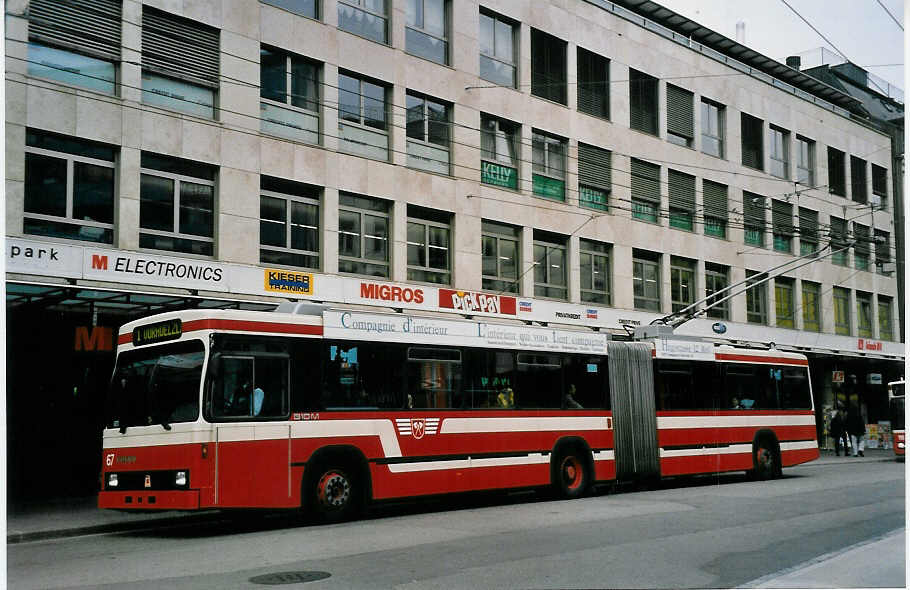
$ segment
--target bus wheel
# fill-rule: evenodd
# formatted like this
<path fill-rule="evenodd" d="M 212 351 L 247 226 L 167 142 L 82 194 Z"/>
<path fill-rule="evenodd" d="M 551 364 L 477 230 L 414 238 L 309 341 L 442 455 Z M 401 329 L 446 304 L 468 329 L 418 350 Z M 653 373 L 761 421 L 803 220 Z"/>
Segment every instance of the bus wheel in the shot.
<path fill-rule="evenodd" d="M 577 448 L 571 447 L 560 452 L 556 458 L 555 465 L 555 476 L 554 487 L 560 496 L 567 499 L 572 499 L 580 497 L 586 492 L 591 483 L 591 475 L 589 466 L 583 455 L 579 453 Z"/>
<path fill-rule="evenodd" d="M 311 480 L 310 503 L 317 517 L 321 520 L 332 522 L 336 522 L 352 518 L 359 512 L 362 495 L 357 480 L 351 475 L 353 471 L 347 467 L 328 465 L 316 469 Z"/>
<path fill-rule="evenodd" d="M 767 438 L 763 438 L 754 443 L 753 462 L 754 467 L 752 473 L 755 479 L 762 480 L 768 480 L 781 476 L 781 466 L 779 453 L 772 441 Z"/>

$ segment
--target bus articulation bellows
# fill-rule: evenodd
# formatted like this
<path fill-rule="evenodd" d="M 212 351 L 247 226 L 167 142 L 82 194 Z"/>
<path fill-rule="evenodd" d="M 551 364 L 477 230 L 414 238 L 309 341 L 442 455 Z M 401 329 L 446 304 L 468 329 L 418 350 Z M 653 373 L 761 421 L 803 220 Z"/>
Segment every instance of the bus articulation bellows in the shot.
<path fill-rule="evenodd" d="M 291 313 L 214 310 L 193 310 L 161 314 L 124 325 L 120 332 L 103 436 L 101 509 L 299 508 L 332 520 L 352 516 L 368 501 L 482 490 L 551 487 L 566 498 L 581 496 L 594 483 L 745 470 L 760 478 L 777 478 L 783 468 L 819 458 L 807 358 L 792 352 L 739 348 L 665 334 L 632 342 L 614 342 L 602 332 L 344 309 L 324 309 L 303 305 Z"/>

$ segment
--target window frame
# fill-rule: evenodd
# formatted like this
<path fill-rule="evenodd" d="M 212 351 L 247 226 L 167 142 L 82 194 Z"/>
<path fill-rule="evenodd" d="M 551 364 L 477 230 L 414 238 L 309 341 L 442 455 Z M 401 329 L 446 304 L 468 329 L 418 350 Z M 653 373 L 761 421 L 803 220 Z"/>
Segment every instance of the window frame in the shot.
<path fill-rule="evenodd" d="M 481 264 L 482 289 L 490 291 L 505 292 L 519 294 L 521 289 L 521 228 L 495 221 L 482 220 L 481 234 L 482 242 L 482 260 L 484 256 L 483 247 L 484 239 L 494 239 L 496 244 L 495 258 L 497 275 L 484 274 L 485 266 Z M 502 270 L 503 260 L 501 244 L 502 240 L 514 243 L 515 251 L 515 279 L 510 279 L 504 275 Z M 499 283 L 505 284 L 505 288 L 496 288 Z"/>
<path fill-rule="evenodd" d="M 716 300 L 720 300 L 730 295 L 723 291 L 730 286 L 729 279 L 729 267 L 708 262 L 705 262 L 705 306 L 711 305 Z M 716 319 L 725 320 L 729 320 L 730 308 L 730 298 L 719 303 L 706 311 L 706 317 Z M 722 293 L 717 297 L 715 293 Z"/>
<path fill-rule="evenodd" d="M 577 145 L 578 159 L 578 196 L 579 206 L 606 212 L 610 207 L 610 197 L 612 193 L 612 151 L 578 141 Z M 604 160 L 596 161 L 590 156 L 600 156 Z M 601 179 L 595 178 L 599 170 Z M 598 202 L 598 197 L 602 197 L 603 203 Z"/>
<path fill-rule="evenodd" d="M 315 20 L 321 20 L 320 0 L 313 0 L 312 5 L 313 9 L 311 14 L 309 14 L 304 10 L 293 8 L 289 5 L 293 4 L 293 0 L 260 0 L 265 4 L 290 12 L 294 14 Z"/>
<path fill-rule="evenodd" d="M 790 203 L 772 199 L 772 241 L 773 250 L 789 254 L 792 254 L 793 248 L 793 205 Z M 790 223 L 782 223 L 785 216 Z"/>
<path fill-rule="evenodd" d="M 339 152 L 368 158 L 388 162 L 392 156 L 389 114 L 389 86 L 369 78 L 347 71 L 339 70 L 338 143 Z M 385 146 L 381 148 L 379 146 L 367 143 L 367 147 L 384 150 L 384 157 L 376 157 L 356 149 L 345 149 L 345 143 L 352 141 L 363 143 L 358 140 L 346 138 L 343 130 L 344 126 L 370 134 L 379 135 L 385 137 Z M 364 94 L 363 87 L 364 83 L 383 89 L 383 103 L 382 107 L 383 119 L 383 125 L 380 129 L 367 123 L 365 100 L 374 100 Z M 347 113 L 341 102 L 341 92 L 351 92 L 342 88 L 342 76 L 358 82 L 358 122 L 343 118 L 342 112 Z"/>
<path fill-rule="evenodd" d="M 755 170 L 764 171 L 764 120 L 741 111 L 741 165 Z M 754 164 L 749 162 L 753 159 L 755 160 Z"/>
<path fill-rule="evenodd" d="M 790 179 L 790 131 L 772 124 L 769 128 L 769 174 L 778 178 L 786 179 Z"/>
<path fill-rule="evenodd" d="M 833 307 L 835 334 L 845 336 L 852 336 L 851 319 L 850 290 L 848 289 L 834 286 L 832 291 L 833 299 Z"/>
<path fill-rule="evenodd" d="M 696 202 L 696 177 L 673 169 L 668 169 L 668 225 L 672 228 L 690 232 L 695 232 Z"/>
<path fill-rule="evenodd" d="M 630 158 L 631 215 L 632 219 L 660 225 L 662 212 L 660 191 L 661 179 L 660 165 L 651 163 L 637 158 Z M 642 174 L 646 169 L 649 175 Z M 646 189 L 641 192 L 635 189 Z M 638 172 L 634 169 L 638 167 Z M 636 177 L 640 179 L 636 182 Z"/>
<path fill-rule="evenodd" d="M 706 98 L 702 97 L 700 102 L 701 114 L 701 152 L 718 158 L 725 159 L 725 140 L 726 106 Z M 706 129 L 704 124 L 712 119 L 710 109 L 715 109 L 717 114 L 716 121 L 717 131 L 717 135 L 712 134 L 710 128 Z M 718 145 L 718 153 L 714 153 L 710 150 L 705 149 L 706 144 L 705 138 L 716 141 Z"/>
<path fill-rule="evenodd" d="M 728 238 L 727 232 L 729 224 L 729 189 L 728 185 L 707 179 L 703 179 L 702 183 L 703 213 L 703 231 L 704 235 L 717 238 L 724 239 Z M 708 188 L 710 186 L 722 187 L 723 194 L 723 199 L 725 204 L 721 214 L 720 208 L 716 208 L 708 204 L 707 200 Z"/>
<path fill-rule="evenodd" d="M 481 151 L 480 155 L 481 163 L 481 180 L 482 184 L 515 190 L 519 190 L 520 182 L 519 176 L 521 159 L 520 150 L 521 125 L 486 113 L 481 113 Z M 510 145 L 514 156 L 500 154 L 500 139 Z M 513 171 L 511 175 L 502 175 L 498 170 L 494 173 L 490 171 L 492 166 L 507 168 Z M 493 122 L 495 129 L 489 132 L 486 127 L 489 122 Z M 511 131 L 503 127 L 511 127 Z M 512 178 L 514 182 L 510 181 L 508 176 Z M 492 151 L 488 149 L 492 144 Z"/>
<path fill-rule="evenodd" d="M 518 35 L 516 31 L 516 24 L 512 21 L 492 12 L 481 9 L 479 13 L 480 18 L 488 18 L 493 21 L 492 25 L 493 37 L 491 43 L 493 54 L 488 53 L 483 50 L 483 45 L 480 21 L 478 21 L 479 59 L 479 67 L 478 74 L 480 78 L 500 86 L 516 89 L 519 83 Z M 512 70 L 512 83 L 508 85 L 501 84 L 499 80 L 492 79 L 484 76 L 485 70 L 482 64 L 485 58 L 494 63 L 503 65 Z M 497 23 L 501 23 L 509 28 L 510 32 L 509 44 L 511 49 L 511 58 L 507 61 L 497 53 Z"/>
<path fill-rule="evenodd" d="M 558 241 L 557 235 L 535 230 L 532 243 L 532 259 L 534 282 L 534 297 L 559 300 L 563 301 L 568 300 L 568 249 L 567 238 L 562 242 Z M 551 262 L 551 255 L 554 251 L 561 256 L 561 269 L 555 273 L 552 272 L 554 266 Z M 544 277 L 542 281 L 538 280 L 538 269 L 543 265 Z M 539 248 L 543 248 L 544 262 L 538 261 Z M 553 278 L 561 278 L 562 282 L 553 282 Z M 562 295 L 550 293 L 562 291 Z M 559 275 L 554 277 L 554 273 Z"/>
<path fill-rule="evenodd" d="M 449 65 L 450 61 L 450 49 L 451 45 L 449 39 L 451 35 L 450 30 L 450 4 L 449 0 L 409 0 L 406 10 L 405 27 L 405 52 L 411 55 L 442 65 Z M 443 45 L 443 57 L 441 62 L 428 55 L 420 53 L 409 46 L 409 31 L 436 41 L 440 41 Z M 427 14 L 426 5 L 427 2 L 437 2 L 441 3 L 443 22 L 443 35 L 442 37 L 426 29 L 426 24 L 425 15 Z M 419 26 L 410 24 L 411 15 L 409 13 L 413 1 L 421 4 L 421 14 L 423 17 L 423 23 Z"/>
<path fill-rule="evenodd" d="M 697 286 L 697 261 L 682 257 L 670 256 L 670 285 L 671 311 L 675 313 L 695 303 L 695 293 Z M 688 291 L 688 296 L 684 296 L 684 291 Z"/>
<path fill-rule="evenodd" d="M 743 210 L 744 244 L 758 247 L 765 248 L 765 238 L 767 231 L 767 210 L 764 204 L 766 200 L 764 196 L 753 193 L 747 191 L 743 191 Z M 751 205 L 747 207 L 746 203 L 746 199 L 750 200 Z M 761 218 L 758 217 L 758 211 L 761 211 Z M 752 211 L 746 211 L 752 207 Z M 760 201 L 757 205 L 756 200 Z"/>
<path fill-rule="evenodd" d="M 439 285 L 450 285 L 452 273 L 452 224 L 420 216 L 418 211 L 410 210 L 406 219 L 407 228 L 406 237 L 406 249 L 410 250 L 411 246 L 418 246 L 422 247 L 426 265 L 422 266 L 411 264 L 409 252 L 406 252 L 406 268 L 408 281 Z M 446 241 L 445 252 L 446 264 L 444 269 L 430 266 L 430 250 L 439 246 L 430 245 L 430 228 L 444 229 L 446 233 Z M 418 226 L 422 226 L 423 244 L 412 243 L 410 237 L 411 226 Z M 445 276 L 445 280 L 437 281 L 424 278 L 418 278 L 411 274 L 411 270 L 423 273 L 436 273 Z"/>
<path fill-rule="evenodd" d="M 609 306 L 612 304 L 612 283 L 611 279 L 612 269 L 611 265 L 612 251 L 612 245 L 602 242 L 580 237 L 579 244 L 580 292 L 580 300 L 585 303 L 598 303 Z M 604 289 L 600 290 L 596 288 L 597 283 L 596 279 L 597 269 L 596 259 L 603 258 L 601 263 L 605 273 L 604 282 Z M 585 257 L 590 257 L 590 287 L 585 287 Z"/>
<path fill-rule="evenodd" d="M 576 58 L 577 82 L 577 111 L 610 121 L 610 59 L 577 45 Z M 595 79 L 596 71 L 600 65 L 604 67 L 604 79 Z M 598 84 L 602 87 L 600 92 L 596 92 Z M 598 103 L 595 108 L 594 103 Z"/>
<path fill-rule="evenodd" d="M 690 148 L 694 147 L 695 137 L 694 92 L 673 84 L 667 83 L 665 100 L 667 117 L 666 126 L 666 140 L 675 145 Z"/>
<path fill-rule="evenodd" d="M 796 175 L 794 180 L 798 183 L 811 187 L 815 185 L 816 171 L 816 145 L 815 141 L 798 134 L 796 136 Z"/>
<path fill-rule="evenodd" d="M 868 292 L 855 291 L 855 299 L 857 323 L 857 336 L 864 338 L 873 338 L 874 334 L 873 301 L 872 294 Z"/>
<path fill-rule="evenodd" d="M 768 324 L 768 296 L 767 281 L 757 285 L 753 284 L 766 278 L 766 273 L 756 271 L 752 271 L 747 269 L 746 274 L 747 286 L 746 291 L 746 301 L 747 323 L 766 325 Z"/>
<path fill-rule="evenodd" d="M 654 136 L 659 137 L 659 80 L 655 77 L 635 69 L 629 68 L 629 94 L 630 128 Z M 647 96 L 653 92 L 653 97 Z M 638 121 L 635 119 L 638 114 Z"/>
<path fill-rule="evenodd" d="M 337 8 L 339 12 L 338 25 L 338 29 L 371 41 L 386 45 L 390 45 L 389 22 L 389 0 L 381 0 L 383 3 L 384 11 L 380 13 L 370 9 L 367 5 L 368 0 L 337 0 Z M 346 28 L 342 25 L 341 10 L 346 6 L 357 12 L 361 12 L 374 18 L 380 19 L 383 23 L 383 39 L 381 40 L 367 36 L 357 31 Z"/>
<path fill-rule="evenodd" d="M 893 297 L 877 294 L 877 309 L 879 336 L 879 340 L 894 341 L 894 336 L 893 309 L 892 310 L 893 301 Z"/>
<path fill-rule="evenodd" d="M 803 330 L 818 333 L 822 331 L 821 300 L 821 284 L 803 280 L 801 283 L 801 291 Z"/>
<path fill-rule="evenodd" d="M 875 205 L 884 210 L 887 209 L 888 193 L 888 169 L 871 162 L 872 193 L 873 197 L 878 197 L 878 203 Z"/>
<path fill-rule="evenodd" d="M 292 266 L 316 271 L 320 270 L 322 261 L 322 233 L 319 225 L 322 205 L 318 196 L 307 196 L 260 188 L 260 204 L 263 197 L 278 199 L 285 201 L 285 247 L 263 244 L 262 239 L 262 234 L 260 230 L 259 251 L 259 261 L 264 264 L 280 264 L 284 266 Z M 317 251 L 310 251 L 293 248 L 292 233 L 294 224 L 292 220 L 293 203 L 300 203 L 316 207 L 317 226 L 307 228 L 317 231 Z M 263 249 L 289 254 L 315 257 L 317 261 L 316 266 L 302 266 L 284 262 L 276 263 L 264 261 L 262 253 Z M 273 220 L 263 220 L 260 210 L 260 225 L 265 221 Z"/>
<path fill-rule="evenodd" d="M 452 140 L 451 117 L 452 109 L 449 104 L 434 98 L 419 93 L 407 91 L 406 96 L 406 146 L 408 167 L 430 172 L 451 176 L 452 156 Z M 413 106 L 407 106 L 413 99 L 420 102 L 422 129 L 420 139 L 411 135 L 411 123 L 419 120 L 410 118 Z M 431 128 L 433 124 L 442 125 L 446 131 L 445 145 L 431 141 Z M 430 150 L 434 152 L 446 152 L 446 159 L 442 167 L 443 161 L 433 159 L 412 151 L 422 147 L 425 150 Z M 430 118 L 430 103 L 443 108 L 445 122 Z M 428 159 L 429 163 L 424 165 L 423 161 Z"/>
<path fill-rule="evenodd" d="M 568 107 L 568 42 L 542 30 L 531 27 L 531 95 Z M 534 64 L 540 61 L 545 72 L 541 72 Z M 554 64 L 558 64 L 558 71 L 554 71 Z M 553 76 L 554 72 L 561 75 Z"/>
<path fill-rule="evenodd" d="M 140 246 L 140 250 L 160 252 L 177 252 L 190 256 L 212 258 L 215 254 L 214 250 L 215 242 L 214 237 L 216 222 L 217 200 L 217 173 L 213 172 L 213 180 L 206 179 L 179 173 L 171 172 L 140 166 L 140 204 L 139 227 L 140 243 L 141 245 L 142 234 L 211 244 L 212 254 L 200 254 L 178 249 L 166 249 Z M 173 228 L 180 228 L 180 199 L 181 187 L 184 182 L 211 187 L 212 201 L 212 236 L 204 236 L 176 231 L 169 231 L 146 228 L 142 226 L 142 188 L 142 177 L 145 175 L 168 179 L 173 182 Z M 155 154 L 155 157 L 170 160 L 179 160 L 175 158 Z"/>
<path fill-rule="evenodd" d="M 385 267 L 385 274 L 380 275 L 338 269 L 340 274 L 361 276 L 391 278 L 391 238 L 392 203 L 383 199 L 340 191 L 338 209 L 340 218 L 342 211 L 358 215 L 358 232 L 356 233 L 342 230 L 339 222 L 338 237 L 339 235 L 338 256 L 339 264 L 343 261 L 353 264 Z M 365 215 L 385 219 L 386 237 L 367 235 L 363 221 Z M 385 259 L 381 261 L 365 257 L 365 244 L 368 239 L 385 240 Z M 343 235 L 357 236 L 360 254 L 358 257 L 342 254 L 341 240 Z M 375 202 L 385 207 L 384 211 L 365 208 L 356 205 L 341 203 L 344 196 Z"/>
<path fill-rule="evenodd" d="M 320 109 L 321 103 L 320 91 L 322 84 L 321 78 L 322 64 L 316 61 L 279 49 L 268 46 L 260 46 L 260 131 L 287 139 L 295 139 L 302 142 L 321 146 L 322 140 L 322 118 Z M 281 102 L 262 95 L 266 88 L 263 83 L 262 62 L 262 54 L 264 50 L 285 56 L 285 80 L 284 93 L 285 101 Z M 295 96 L 293 85 L 294 76 L 293 71 L 295 62 L 312 67 L 315 76 L 312 80 L 316 94 L 314 98 L 303 98 L 306 103 L 314 102 L 317 108 L 311 109 L 293 104 Z M 267 118 L 266 105 L 285 111 L 304 116 L 304 120 L 311 118 L 315 119 L 315 130 L 304 126 L 298 128 L 305 133 L 315 135 L 315 141 L 309 140 L 296 136 L 291 132 L 281 133 L 283 127 L 296 127 L 286 121 L 281 121 Z M 266 128 L 267 123 L 276 126 L 270 130 Z"/>
<path fill-rule="evenodd" d="M 867 160 L 856 156 L 850 155 L 851 183 L 851 201 L 859 203 L 868 203 L 869 199 L 867 186 L 868 174 L 867 170 L 868 164 Z"/>
<path fill-rule="evenodd" d="M 568 140 L 536 129 L 532 129 L 532 194 L 537 197 L 566 202 L 566 186 L 568 175 Z M 551 181 L 557 181 L 562 184 L 561 195 L 549 194 L 544 187 L 544 180 L 538 181 L 538 177 Z M 553 151 L 550 146 L 559 145 L 562 154 L 558 154 L 562 170 L 553 167 Z M 543 155 L 543 162 L 539 164 L 537 160 L 538 155 Z"/>
<path fill-rule="evenodd" d="M 828 193 L 846 198 L 847 194 L 846 189 L 847 184 L 846 173 L 846 152 L 837 149 L 831 146 L 827 146 L 828 178 Z"/>
<path fill-rule="evenodd" d="M 795 329 L 796 325 L 795 309 L 795 283 L 794 279 L 786 277 L 775 277 L 774 281 L 776 325 L 779 328 Z"/>
<path fill-rule="evenodd" d="M 661 254 L 633 250 L 633 293 L 634 309 L 659 313 L 661 309 Z M 649 269 L 654 269 L 657 278 L 653 281 L 654 285 L 649 290 L 644 270 Z M 640 294 L 636 294 L 636 287 L 640 285 Z"/>
<path fill-rule="evenodd" d="M 45 235 L 25 231 L 25 223 L 30 219 L 45 222 L 72 225 L 110 231 L 111 241 L 106 241 L 61 237 L 61 239 L 68 239 L 106 244 L 113 244 L 117 217 L 116 216 L 118 196 L 118 153 L 116 149 L 104 147 L 112 151 L 112 161 L 34 146 L 29 146 L 27 140 L 24 149 L 24 160 L 23 176 L 28 169 L 29 154 L 64 161 L 66 166 L 66 194 L 65 215 L 61 217 L 46 213 L 34 213 L 27 210 L 25 190 L 27 192 L 28 180 L 24 176 L 23 211 L 23 234 L 27 236 L 41 236 Z M 75 171 L 77 163 L 107 168 L 113 171 L 112 179 L 110 209 L 112 222 L 108 223 L 89 220 L 80 220 L 74 217 L 75 189 Z M 79 138 L 67 137 L 70 141 L 74 140 L 82 144 L 94 143 Z M 27 130 L 26 134 L 32 134 L 52 136 L 53 135 Z"/>

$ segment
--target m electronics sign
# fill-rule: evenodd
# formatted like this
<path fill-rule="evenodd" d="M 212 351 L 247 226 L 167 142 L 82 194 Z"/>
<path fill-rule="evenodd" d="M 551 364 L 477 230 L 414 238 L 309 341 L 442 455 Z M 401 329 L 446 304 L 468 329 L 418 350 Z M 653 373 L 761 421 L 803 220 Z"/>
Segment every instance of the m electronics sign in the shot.
<path fill-rule="evenodd" d="M 203 260 L 168 257 L 118 251 L 98 250 L 87 247 L 84 251 L 83 272 L 84 278 L 89 279 L 208 290 L 213 291 L 228 291 L 226 265 Z"/>
<path fill-rule="evenodd" d="M 439 308 L 450 309 L 467 313 L 485 313 L 501 315 L 516 315 L 517 301 L 515 297 L 478 293 L 439 288 Z"/>
<path fill-rule="evenodd" d="M 264 269 L 264 287 L 266 291 L 270 292 L 293 295 L 314 295 L 314 276 L 309 273 L 304 273 L 272 269 Z"/>

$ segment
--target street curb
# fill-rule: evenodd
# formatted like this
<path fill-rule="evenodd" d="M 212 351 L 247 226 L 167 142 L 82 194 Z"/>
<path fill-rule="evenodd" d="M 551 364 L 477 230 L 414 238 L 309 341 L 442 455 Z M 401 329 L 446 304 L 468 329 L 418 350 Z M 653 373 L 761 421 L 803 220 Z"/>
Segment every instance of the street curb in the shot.
<path fill-rule="evenodd" d="M 216 514 L 191 514 L 184 516 L 169 516 L 139 521 L 112 523 L 100 525 L 90 525 L 60 529 L 30 532 L 22 532 L 18 531 L 8 532 L 7 539 L 7 545 L 54 539 L 68 538 L 87 535 L 108 533 L 131 532 L 155 528 L 163 528 L 175 526 L 185 526 L 190 524 L 215 521 Z"/>

